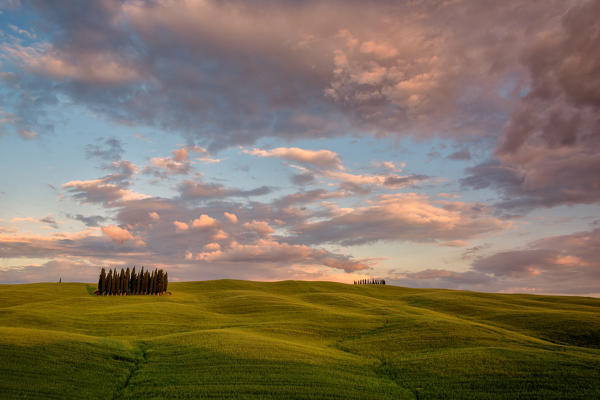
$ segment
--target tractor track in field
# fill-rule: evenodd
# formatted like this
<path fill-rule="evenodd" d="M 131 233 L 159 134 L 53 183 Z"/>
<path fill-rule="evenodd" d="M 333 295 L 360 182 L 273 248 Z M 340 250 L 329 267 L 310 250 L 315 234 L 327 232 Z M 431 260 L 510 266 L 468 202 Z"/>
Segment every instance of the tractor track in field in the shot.
<path fill-rule="evenodd" d="M 147 350 L 145 344 L 140 344 L 139 348 L 141 351 L 141 357 L 136 357 L 133 367 L 131 368 L 127 377 L 123 385 L 115 392 L 113 396 L 113 400 L 121 399 L 123 393 L 130 385 L 131 380 L 133 377 L 141 367 L 141 365 L 147 363 Z"/>

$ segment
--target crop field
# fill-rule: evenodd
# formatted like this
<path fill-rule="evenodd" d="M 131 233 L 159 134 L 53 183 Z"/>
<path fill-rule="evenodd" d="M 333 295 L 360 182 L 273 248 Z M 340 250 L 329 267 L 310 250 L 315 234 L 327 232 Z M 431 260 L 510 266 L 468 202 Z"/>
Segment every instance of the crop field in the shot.
<path fill-rule="evenodd" d="M 94 296 L 95 285 L 83 283 L 0 285 L 0 399 L 25 398 L 138 399 L 165 398 L 306 399 L 496 399 L 557 398 L 584 399 L 600 398 L 600 298 L 490 294 L 445 290 L 415 289 L 378 285 L 348 285 L 336 283 L 287 281 L 270 283 L 222 280 L 218 281 L 169 283 L 170 296 Z"/>

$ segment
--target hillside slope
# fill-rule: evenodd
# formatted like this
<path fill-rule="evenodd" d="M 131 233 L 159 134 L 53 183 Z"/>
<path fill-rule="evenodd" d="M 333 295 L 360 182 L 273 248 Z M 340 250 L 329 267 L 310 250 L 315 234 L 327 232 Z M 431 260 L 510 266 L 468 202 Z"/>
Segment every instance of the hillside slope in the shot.
<path fill-rule="evenodd" d="M 270 283 L 223 280 L 170 284 L 171 296 L 96 297 L 90 294 L 95 286 L 84 284 L 61 284 L 0 285 L 0 393 L 2 398 L 261 398 L 309 399 L 496 398 L 600 398 L 600 298 L 489 294 L 443 290 L 412 289 L 387 286 L 357 286 L 326 282 L 304 282 L 290 281 Z"/>

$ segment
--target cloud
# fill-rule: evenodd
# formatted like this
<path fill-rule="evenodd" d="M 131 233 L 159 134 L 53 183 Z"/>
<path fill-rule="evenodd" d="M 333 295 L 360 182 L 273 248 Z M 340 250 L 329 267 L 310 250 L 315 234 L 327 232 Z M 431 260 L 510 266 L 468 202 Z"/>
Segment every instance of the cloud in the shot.
<path fill-rule="evenodd" d="M 45 39 L 27 47 L 11 41 L 3 46 L 3 53 L 17 68 L 16 80 L 38 90 L 40 97 L 53 91 L 114 120 L 139 123 L 184 133 L 208 144 L 210 149 L 252 144 L 262 137 L 304 138 L 341 136 L 353 131 L 377 135 L 469 137 L 486 135 L 502 127 L 512 99 L 519 91 L 506 92 L 510 82 L 522 83 L 523 72 L 519 62 L 519 53 L 571 6 L 571 2 L 549 0 L 541 4 L 481 4 L 474 2 L 386 2 L 370 5 L 358 1 L 343 2 L 263 3 L 259 10 L 239 1 L 188 2 L 177 5 L 167 2 L 105 1 L 77 9 L 77 19 L 61 8 L 34 3 L 36 27 Z M 230 21 L 228 30 L 215 21 Z M 503 27 L 489 33 L 489 26 Z"/>
<path fill-rule="evenodd" d="M 140 81 L 140 76 L 133 65 L 128 65 L 126 60 L 121 59 L 113 52 L 85 51 L 81 49 L 77 55 L 78 59 L 71 59 L 69 54 L 48 45 L 42 52 L 30 51 L 21 53 L 20 61 L 25 68 L 35 73 L 44 75 L 58 81 L 65 81 L 83 82 L 94 85 L 115 85 Z"/>
<path fill-rule="evenodd" d="M 389 43 L 383 42 L 378 43 L 374 41 L 366 41 L 361 44 L 360 48 L 360 52 L 366 54 L 371 54 L 378 58 L 383 59 L 392 58 L 398 55 L 398 50 L 394 46 Z"/>
<path fill-rule="evenodd" d="M 179 221 L 173 221 L 173 225 L 175 226 L 177 230 L 182 231 L 186 231 L 189 229 L 189 225 L 187 223 Z"/>
<path fill-rule="evenodd" d="M 214 246 L 208 251 L 190 255 L 190 258 L 212 263 L 233 262 L 238 263 L 269 263 L 286 264 L 295 263 L 324 265 L 330 268 L 339 269 L 349 272 L 364 270 L 370 268 L 369 264 L 369 260 L 356 260 L 350 257 L 331 253 L 325 250 L 315 249 L 307 246 L 294 244 L 283 243 L 270 239 L 259 239 L 256 243 L 250 244 L 240 244 L 235 241 L 223 250 Z"/>
<path fill-rule="evenodd" d="M 451 160 L 463 161 L 464 160 L 469 160 L 471 159 L 471 155 L 468 149 L 464 149 L 457 151 L 449 155 L 448 156 L 447 158 Z"/>
<path fill-rule="evenodd" d="M 31 217 L 14 217 L 16 218 L 12 218 L 11 221 L 12 223 L 25 222 L 37 222 L 37 220 L 35 218 Z"/>
<path fill-rule="evenodd" d="M 489 208 L 478 203 L 440 201 L 432 202 L 426 196 L 413 193 L 397 193 L 399 194 L 381 195 L 375 200 L 371 200 L 370 205 L 356 208 L 351 211 L 327 220 L 305 223 L 293 228 L 298 240 L 307 243 L 339 243 L 343 245 L 353 245 L 393 240 L 421 242 L 428 242 L 470 239 L 486 233 L 506 229 L 510 224 L 493 216 Z"/>
<path fill-rule="evenodd" d="M 400 187 L 404 187 L 416 184 L 417 183 L 429 179 L 429 177 L 425 175 L 419 174 L 412 174 L 407 176 L 403 176 L 393 175 L 387 176 L 383 182 L 383 185 L 387 186 Z"/>
<path fill-rule="evenodd" d="M 321 200 L 345 197 L 347 195 L 342 191 L 331 192 L 324 189 L 313 189 L 313 190 L 298 192 L 287 195 L 275 200 L 273 203 L 277 208 L 287 208 L 291 206 L 299 204 L 303 205 Z"/>
<path fill-rule="evenodd" d="M 106 227 L 101 227 L 101 231 L 112 240 L 117 243 L 121 244 L 125 242 L 130 240 L 134 240 L 134 236 L 127 230 L 114 225 L 110 225 Z"/>
<path fill-rule="evenodd" d="M 260 157 L 274 157 L 307 164 L 318 168 L 339 169 L 343 169 L 340 157 L 337 153 L 329 150 L 308 150 L 295 147 L 288 148 L 282 147 L 281 147 L 270 150 L 264 150 L 258 149 L 248 150 L 244 150 L 245 153 Z"/>
<path fill-rule="evenodd" d="M 320 150 L 316 151 L 297 148 L 278 148 L 271 150 L 264 150 L 256 149 L 243 151 L 246 153 L 261 157 L 276 157 L 283 158 L 293 161 L 304 163 L 308 167 L 290 165 L 294 168 L 299 169 L 304 173 L 292 176 L 292 182 L 303 185 L 314 182 L 316 176 L 339 182 L 341 189 L 358 194 L 367 194 L 372 190 L 372 186 L 400 188 L 415 185 L 419 182 L 429 180 L 428 176 L 420 174 L 414 174 L 403 176 L 388 173 L 384 175 L 378 174 L 357 174 L 346 171 L 337 153 L 327 150 Z M 398 169 L 392 162 L 385 162 L 381 165 L 388 171 Z"/>
<path fill-rule="evenodd" d="M 13 223 L 28 222 L 35 223 L 41 223 L 46 224 L 55 229 L 59 228 L 58 224 L 54 217 L 50 215 L 47 215 L 47 216 L 37 219 L 33 217 L 16 217 L 11 219 L 12 224 Z"/>
<path fill-rule="evenodd" d="M 40 219 L 39 222 L 45 223 L 46 224 L 55 229 L 58 229 L 58 224 L 56 220 L 52 216 L 48 215 Z"/>
<path fill-rule="evenodd" d="M 308 173 L 294 174 L 291 178 L 291 180 L 294 184 L 299 185 L 305 185 L 313 183 L 315 180 L 315 178 L 313 174 L 306 172 Z"/>
<path fill-rule="evenodd" d="M 195 157 L 195 160 L 205 163 L 218 163 L 222 161 L 222 159 L 214 158 L 207 149 L 196 145 L 192 146 L 187 146 L 188 151 L 199 154 L 201 155 L 199 157 Z"/>
<path fill-rule="evenodd" d="M 201 214 L 199 218 L 193 220 L 191 224 L 193 228 L 201 229 L 210 228 L 214 228 L 218 226 L 217 220 L 205 214 Z"/>
<path fill-rule="evenodd" d="M 87 216 L 87 217 L 81 214 L 72 215 L 68 214 L 67 213 L 67 217 L 72 219 L 77 220 L 85 224 L 86 226 L 91 227 L 98 227 L 102 222 L 106 221 L 107 218 L 99 215 Z"/>
<path fill-rule="evenodd" d="M 101 178 L 100 179 L 81 181 L 77 180 L 68 182 L 62 185 L 74 198 L 82 202 L 89 203 L 100 203 L 109 207 L 116 206 L 119 202 L 124 201 L 137 200 L 147 198 L 150 196 L 134 192 L 128 189 L 124 189 L 115 184 L 107 183 L 111 179 Z"/>
<path fill-rule="evenodd" d="M 142 172 L 146 174 L 151 174 L 158 178 L 164 179 L 172 175 L 184 175 L 188 174 L 193 170 L 187 155 L 187 151 L 185 147 L 173 151 L 173 157 L 154 157 L 150 159 L 150 165 L 145 167 Z"/>
<path fill-rule="evenodd" d="M 107 138 L 99 138 L 96 140 L 96 144 L 87 145 L 85 149 L 87 158 L 99 158 L 105 161 L 117 161 L 121 159 L 124 152 L 123 144 L 120 140 L 114 137 L 109 137 Z"/>
<path fill-rule="evenodd" d="M 257 233 L 262 236 L 267 236 L 274 232 L 274 229 L 270 227 L 268 223 L 264 221 L 262 221 L 252 220 L 251 222 L 247 222 L 243 224 L 244 227 Z"/>
<path fill-rule="evenodd" d="M 440 269 L 432 269 L 416 272 L 397 272 L 390 277 L 392 283 L 414 287 L 440 287 L 460 289 L 490 291 L 582 295 L 599 296 L 598 285 L 600 281 L 600 229 L 544 238 L 530 243 L 523 249 L 503 251 L 475 258 L 469 271 L 459 272 Z M 478 249 L 468 249 L 474 251 Z"/>
<path fill-rule="evenodd" d="M 465 186 L 476 188 L 489 187 L 497 190 L 504 196 L 498 206 L 508 209 L 521 209 L 527 211 L 537 207 L 551 207 L 568 204 L 594 204 L 600 202 L 600 188 L 597 183 L 596 171 L 600 170 L 600 140 L 596 133 L 600 128 L 600 122 L 597 117 L 600 112 L 600 54 L 596 49 L 600 36 L 598 24 L 591 16 L 600 12 L 600 3 L 595 1 L 574 4 L 562 17 L 560 24 L 537 36 L 523 51 L 521 59 L 528 72 L 530 81 L 527 94 L 522 97 L 511 115 L 499 140 L 492 159 L 468 170 L 469 176 L 462 181 Z"/>
<path fill-rule="evenodd" d="M 90 263 L 94 260 L 111 259 L 121 262 L 135 261 L 134 253 L 139 256 L 139 246 L 141 242 L 136 241 L 131 243 L 115 244 L 106 234 L 103 238 L 100 234 L 101 230 L 97 228 L 89 228 L 85 230 L 71 233 L 59 232 L 48 235 L 30 234 L 0 234 L 0 257 L 4 258 L 41 259 L 87 259 Z"/>
<path fill-rule="evenodd" d="M 104 166 L 104 169 L 113 171 L 114 172 L 101 178 L 90 180 L 75 180 L 64 183 L 62 187 L 68 191 L 73 198 L 85 203 L 100 203 L 107 207 L 114 207 L 123 201 L 129 201 L 147 198 L 150 196 L 129 190 L 128 188 L 131 184 L 131 180 L 137 171 L 137 167 L 132 162 L 124 160 L 118 160 Z"/>
<path fill-rule="evenodd" d="M 235 224 L 238 222 L 238 218 L 234 213 L 224 212 L 224 215 L 227 220 L 232 223 Z"/>
<path fill-rule="evenodd" d="M 231 197 L 244 197 L 261 196 L 271 192 L 271 188 L 264 186 L 259 187 L 254 189 L 246 190 L 231 188 L 227 188 L 221 184 L 205 183 L 200 181 L 184 180 L 176 187 L 181 194 L 181 198 L 185 200 L 196 200 Z"/>

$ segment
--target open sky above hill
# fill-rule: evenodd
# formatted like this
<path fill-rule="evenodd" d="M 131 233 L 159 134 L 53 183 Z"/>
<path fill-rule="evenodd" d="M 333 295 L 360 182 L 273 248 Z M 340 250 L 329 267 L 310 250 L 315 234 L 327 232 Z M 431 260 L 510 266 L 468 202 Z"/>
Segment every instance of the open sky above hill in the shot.
<path fill-rule="evenodd" d="M 56 2 L 0 0 L 0 279 L 1 283 L 64 280 L 95 281 L 99 265 L 152 265 L 167 269 L 171 280 L 230 278 L 261 280 L 301 279 L 346 281 L 373 276 L 398 285 L 490 291 L 600 295 L 600 21 L 600 1 L 469 1 L 451 0 L 370 2 L 350 1 L 78 1 Z"/>

